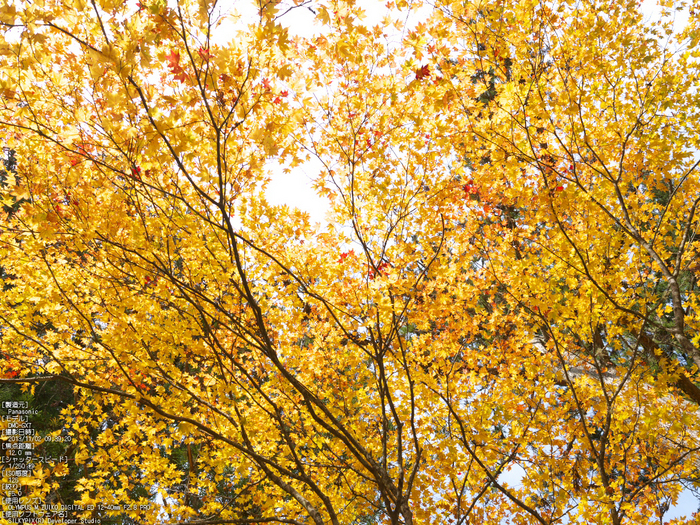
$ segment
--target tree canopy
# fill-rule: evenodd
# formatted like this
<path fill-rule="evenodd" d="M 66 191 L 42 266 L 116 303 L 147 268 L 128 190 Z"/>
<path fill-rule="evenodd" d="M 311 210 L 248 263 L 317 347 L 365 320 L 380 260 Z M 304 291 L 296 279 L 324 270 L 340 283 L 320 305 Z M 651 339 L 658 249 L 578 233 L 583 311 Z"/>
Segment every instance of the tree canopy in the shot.
<path fill-rule="evenodd" d="M 683 490 L 697 490 L 700 473 L 699 142 L 700 3 L 663 1 L 658 18 L 649 20 L 636 1 L 434 0 L 429 17 L 412 27 L 405 20 L 420 2 L 388 2 L 386 20 L 372 26 L 355 0 L 227 2 L 191 0 L 5 2 L 0 8 L 0 137 L 5 153 L 0 182 L 0 279 L 0 384 L 38 402 L 62 392 L 66 399 L 51 424 L 39 428 L 44 448 L 61 444 L 59 460 L 40 463 L 22 482 L 22 500 L 41 521 L 41 502 L 76 504 L 63 519 L 88 518 L 114 523 L 512 524 L 661 523 Z M 329 204 L 327 225 L 314 225 L 304 211 L 268 203 L 264 194 L 276 164 L 292 170 L 315 165 L 314 188 Z M 290 10 L 307 10 L 318 24 L 313 36 L 295 36 L 284 22 Z M 689 18 L 682 28 L 673 24 L 677 10 Z M 695 523 L 691 514 L 672 523 Z"/>

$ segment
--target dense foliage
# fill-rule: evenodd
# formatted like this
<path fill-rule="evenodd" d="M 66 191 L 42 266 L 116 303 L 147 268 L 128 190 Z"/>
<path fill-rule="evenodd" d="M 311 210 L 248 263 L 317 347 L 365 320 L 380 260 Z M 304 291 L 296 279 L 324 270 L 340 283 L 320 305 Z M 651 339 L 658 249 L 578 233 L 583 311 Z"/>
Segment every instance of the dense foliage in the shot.
<path fill-rule="evenodd" d="M 413 28 L 401 23 L 418 3 L 387 3 L 388 18 L 372 27 L 353 0 L 261 2 L 241 16 L 212 0 L 70 1 L 5 2 L 0 8 L 0 138 L 6 149 L 0 187 L 4 219 L 0 229 L 2 383 L 39 403 L 49 392 L 65 392 L 59 420 L 39 429 L 43 437 L 71 436 L 68 461 L 44 464 L 24 486 L 24 497 L 103 506 L 77 515 L 122 523 L 446 523 L 660 523 L 682 490 L 697 488 L 700 453 L 700 338 L 698 217 L 700 117 L 698 5 L 684 7 L 689 20 L 680 30 L 673 26 L 674 5 L 663 5 L 657 21 L 646 19 L 637 2 L 499 0 L 435 1 L 428 18 Z M 330 206 L 327 226 L 313 225 L 304 212 L 266 202 L 265 191 L 274 166 L 319 166 L 314 187 Z M 292 37 L 284 21 L 290 10 L 307 10 L 319 24 L 313 37 Z"/>

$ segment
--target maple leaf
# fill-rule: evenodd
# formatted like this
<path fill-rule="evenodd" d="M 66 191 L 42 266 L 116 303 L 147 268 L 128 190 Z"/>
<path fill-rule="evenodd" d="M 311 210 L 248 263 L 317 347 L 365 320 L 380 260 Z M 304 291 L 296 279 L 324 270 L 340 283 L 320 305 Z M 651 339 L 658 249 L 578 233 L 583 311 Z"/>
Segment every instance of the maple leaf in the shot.
<path fill-rule="evenodd" d="M 172 49 L 170 53 L 165 56 L 166 59 L 168 63 L 168 67 L 173 68 L 177 68 L 179 65 L 180 58 L 180 54 L 178 50 Z"/>
<path fill-rule="evenodd" d="M 355 257 L 355 253 L 354 250 L 351 250 L 341 253 L 340 257 L 338 261 L 339 263 L 343 263 L 348 257 Z"/>
<path fill-rule="evenodd" d="M 479 191 L 477 185 L 472 181 L 468 181 L 463 187 L 465 193 L 469 196 L 474 195 L 478 195 Z"/>
<path fill-rule="evenodd" d="M 416 70 L 415 75 L 416 80 L 421 80 L 423 79 L 431 76 L 431 74 L 429 65 L 423 65 L 422 67 Z"/>
<path fill-rule="evenodd" d="M 177 71 L 174 71 L 174 79 L 180 81 L 181 83 L 185 82 L 188 78 L 188 76 L 186 72 L 182 69 L 181 69 Z"/>
<path fill-rule="evenodd" d="M 208 61 L 211 59 L 211 55 L 209 50 L 210 49 L 202 47 L 198 49 L 198 53 L 200 57 L 201 57 L 204 62 Z"/>
<path fill-rule="evenodd" d="M 175 79 L 181 82 L 185 82 L 188 78 L 186 71 L 180 65 L 180 55 L 179 51 L 175 50 L 171 50 L 170 54 L 166 55 L 167 65 L 173 75 Z"/>

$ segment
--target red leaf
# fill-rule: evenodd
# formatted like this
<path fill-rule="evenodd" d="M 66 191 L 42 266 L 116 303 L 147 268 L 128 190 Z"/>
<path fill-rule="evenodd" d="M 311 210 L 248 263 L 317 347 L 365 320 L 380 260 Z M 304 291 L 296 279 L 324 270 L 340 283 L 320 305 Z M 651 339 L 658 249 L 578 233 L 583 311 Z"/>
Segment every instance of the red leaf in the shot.
<path fill-rule="evenodd" d="M 187 74 L 183 68 L 179 64 L 180 56 L 179 51 L 171 50 L 171 53 L 165 57 L 168 62 L 168 67 L 174 75 L 174 79 L 184 82 L 187 78 Z"/>
<path fill-rule="evenodd" d="M 388 261 L 384 261 L 377 266 L 377 271 L 380 275 L 383 274 L 384 270 L 389 267 L 390 263 Z"/>
<path fill-rule="evenodd" d="M 468 183 L 464 185 L 464 190 L 467 195 L 478 193 L 478 191 L 473 183 Z"/>
<path fill-rule="evenodd" d="M 171 53 L 165 57 L 168 62 L 168 67 L 173 68 L 179 67 L 179 63 L 180 57 L 179 51 L 175 50 L 171 50 Z"/>
<path fill-rule="evenodd" d="M 416 80 L 421 80 L 427 77 L 430 77 L 431 73 L 430 70 L 429 65 L 425 65 L 420 68 L 416 70 L 415 74 L 416 76 Z"/>
<path fill-rule="evenodd" d="M 351 250 L 341 253 L 340 257 L 338 262 L 341 263 L 348 257 L 352 255 L 353 256 L 355 255 L 354 250 Z"/>
<path fill-rule="evenodd" d="M 200 56 L 204 61 L 208 61 L 211 57 L 210 53 L 208 48 L 204 48 L 202 47 L 198 49 L 198 53 Z"/>
<path fill-rule="evenodd" d="M 465 184 L 463 188 L 466 196 L 474 200 L 474 199 L 479 200 L 479 190 L 477 185 L 471 180 Z"/>

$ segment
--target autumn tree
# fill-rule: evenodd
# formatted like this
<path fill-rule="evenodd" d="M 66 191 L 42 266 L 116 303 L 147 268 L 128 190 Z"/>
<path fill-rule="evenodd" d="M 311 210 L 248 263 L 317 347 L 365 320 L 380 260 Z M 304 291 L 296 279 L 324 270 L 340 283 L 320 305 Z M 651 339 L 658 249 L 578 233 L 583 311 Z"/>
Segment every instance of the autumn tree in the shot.
<path fill-rule="evenodd" d="M 697 448 L 697 433 L 686 426 L 700 401 L 697 376 L 700 337 L 697 308 L 697 210 L 699 199 L 697 166 L 697 107 L 694 20 L 684 32 L 674 35 L 670 13 L 650 26 L 634 3 L 620 3 L 602 11 L 597 3 L 523 3 L 487 7 L 445 2 L 437 5 L 437 26 L 426 32 L 434 37 L 427 52 L 443 74 L 430 93 L 438 112 L 449 116 L 457 137 L 446 149 L 463 161 L 465 193 L 478 196 L 476 208 L 483 216 L 479 229 L 488 279 L 495 281 L 498 310 L 528 312 L 537 351 L 554 358 L 557 375 L 553 396 L 569 410 L 554 435 L 559 448 L 544 442 L 535 455 L 566 460 L 570 467 L 539 467 L 542 512 L 562 511 L 560 490 L 576 496 L 585 488 L 586 472 L 596 471 L 597 481 L 588 483 L 609 506 L 611 523 L 621 523 L 640 507 L 641 494 L 659 498 L 656 488 L 663 477 L 678 468 L 674 476 L 697 480 L 697 462 L 690 459 Z M 670 439 L 669 430 L 683 428 L 684 440 Z M 656 500 L 658 520 L 670 503 Z M 640 456 L 646 462 L 630 467 L 629 456 Z M 676 415 L 670 420 L 663 414 L 669 409 Z M 590 463 L 581 470 L 582 456 Z"/>
<path fill-rule="evenodd" d="M 137 523 L 559 523 L 659 523 L 685 486 L 698 482 L 699 342 L 697 296 L 698 119 L 696 10 L 684 30 L 675 33 L 668 14 L 647 23 L 636 3 L 436 2 L 428 19 L 412 29 L 401 21 L 416 4 L 388 4 L 388 18 L 372 27 L 354 1 L 239 4 L 241 15 L 213 1 L 9 3 L 1 8 L 0 75 L 2 137 L 17 163 L 2 175 L 4 225 L 0 234 L 2 383 L 34 389 L 56 381 L 69 386 L 75 397 L 61 413 L 64 434 L 74 441 L 74 464 L 49 463 L 36 470 L 23 495 L 45 501 L 68 472 L 79 472 L 76 516 Z M 264 192 L 274 163 L 296 169 L 313 158 L 320 167 L 314 187 L 329 203 L 328 225 L 319 228 L 301 211 L 267 203 Z M 284 23 L 287 12 L 302 9 L 314 14 L 319 30 L 311 37 L 292 37 Z"/>

